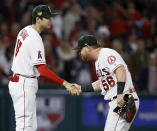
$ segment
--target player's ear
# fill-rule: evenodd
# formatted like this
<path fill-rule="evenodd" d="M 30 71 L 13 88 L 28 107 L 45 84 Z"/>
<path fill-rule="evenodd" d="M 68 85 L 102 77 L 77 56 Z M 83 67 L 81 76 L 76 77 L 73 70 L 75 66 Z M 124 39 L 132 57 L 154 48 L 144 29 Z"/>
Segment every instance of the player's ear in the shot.
<path fill-rule="evenodd" d="M 88 45 L 87 44 L 86 49 L 88 52 L 91 52 L 92 47 Z"/>
<path fill-rule="evenodd" d="M 92 49 L 92 46 L 87 45 L 86 47 L 89 49 Z"/>
<path fill-rule="evenodd" d="M 41 19 L 38 17 L 36 17 L 36 23 L 40 23 Z"/>
<path fill-rule="evenodd" d="M 88 45 L 85 46 L 88 48 L 90 48 L 90 46 Z"/>

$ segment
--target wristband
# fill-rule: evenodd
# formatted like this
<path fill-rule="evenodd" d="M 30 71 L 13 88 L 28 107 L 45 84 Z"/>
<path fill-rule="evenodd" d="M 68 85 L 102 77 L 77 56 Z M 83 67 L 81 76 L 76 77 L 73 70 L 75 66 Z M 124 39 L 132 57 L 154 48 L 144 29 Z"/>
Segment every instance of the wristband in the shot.
<path fill-rule="evenodd" d="M 122 94 L 124 89 L 125 83 L 126 82 L 117 82 L 117 95 L 120 94 Z"/>
<path fill-rule="evenodd" d="M 82 92 L 94 92 L 94 90 L 92 84 L 89 84 L 83 87 L 81 87 Z"/>

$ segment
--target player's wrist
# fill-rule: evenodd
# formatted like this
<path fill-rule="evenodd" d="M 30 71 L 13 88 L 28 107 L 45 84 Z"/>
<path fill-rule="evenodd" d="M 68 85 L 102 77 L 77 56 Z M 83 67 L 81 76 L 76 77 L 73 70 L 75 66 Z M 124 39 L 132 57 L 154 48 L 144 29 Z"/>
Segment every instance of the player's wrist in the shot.
<path fill-rule="evenodd" d="M 117 82 L 117 95 L 123 94 L 124 89 L 125 85 L 125 82 Z"/>
<path fill-rule="evenodd" d="M 69 85 L 70 83 L 65 80 L 63 82 L 63 86 L 65 86 L 65 87 Z"/>

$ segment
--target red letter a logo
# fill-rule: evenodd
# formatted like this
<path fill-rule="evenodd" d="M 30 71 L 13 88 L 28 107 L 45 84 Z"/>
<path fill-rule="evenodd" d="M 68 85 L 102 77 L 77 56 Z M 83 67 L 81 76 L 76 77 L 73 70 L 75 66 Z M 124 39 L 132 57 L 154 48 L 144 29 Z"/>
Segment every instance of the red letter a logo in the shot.
<path fill-rule="evenodd" d="M 38 59 L 42 59 L 41 52 L 42 51 L 38 51 Z"/>

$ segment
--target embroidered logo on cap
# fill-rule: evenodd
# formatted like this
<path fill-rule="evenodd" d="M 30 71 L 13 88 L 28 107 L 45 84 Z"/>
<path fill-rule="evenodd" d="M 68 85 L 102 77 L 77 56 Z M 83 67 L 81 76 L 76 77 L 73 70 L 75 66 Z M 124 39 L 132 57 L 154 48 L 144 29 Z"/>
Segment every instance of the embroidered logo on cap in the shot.
<path fill-rule="evenodd" d="M 40 16 L 42 15 L 42 12 L 38 12 L 37 15 Z"/>

